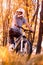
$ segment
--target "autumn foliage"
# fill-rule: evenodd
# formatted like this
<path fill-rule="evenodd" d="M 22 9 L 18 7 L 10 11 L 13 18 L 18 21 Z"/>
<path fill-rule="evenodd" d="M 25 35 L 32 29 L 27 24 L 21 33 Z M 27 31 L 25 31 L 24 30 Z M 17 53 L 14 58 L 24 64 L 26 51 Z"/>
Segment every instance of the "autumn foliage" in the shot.
<path fill-rule="evenodd" d="M 25 57 L 22 55 L 15 52 L 9 52 L 9 50 L 5 47 L 0 47 L 0 64 L 5 65 L 26 65 L 26 61 L 27 57 L 25 55 Z"/>
<path fill-rule="evenodd" d="M 11 26 L 12 18 L 18 8 L 23 8 L 24 9 L 26 13 L 25 12 L 24 17 L 26 17 L 28 21 L 28 22 L 32 27 L 34 30 L 35 24 L 36 20 L 35 22 L 36 18 L 36 16 L 33 22 L 31 19 L 32 19 L 35 12 L 35 7 L 36 9 L 37 4 L 32 2 L 32 0 L 0 0 L 0 65 L 43 65 L 43 55 L 35 55 L 36 57 L 30 59 L 30 61 L 28 58 L 28 64 L 27 61 L 27 55 L 22 55 L 18 53 L 14 52 L 9 52 L 8 48 L 5 46 L 3 48 L 3 45 L 6 45 L 8 42 L 9 37 L 8 39 L 9 35 L 9 30 Z M 34 42 L 33 45 L 35 44 L 36 45 L 37 44 L 38 36 L 38 31 L 39 33 L 38 26 L 39 26 L 37 22 L 36 27 L 37 25 L 35 32 Z M 32 37 L 34 34 L 33 32 Z M 40 0 L 40 1 L 41 1 L 42 0 Z M 25 26 L 24 27 L 25 29 Z M 3 43 L 4 43 L 5 44 L 3 44 Z"/>

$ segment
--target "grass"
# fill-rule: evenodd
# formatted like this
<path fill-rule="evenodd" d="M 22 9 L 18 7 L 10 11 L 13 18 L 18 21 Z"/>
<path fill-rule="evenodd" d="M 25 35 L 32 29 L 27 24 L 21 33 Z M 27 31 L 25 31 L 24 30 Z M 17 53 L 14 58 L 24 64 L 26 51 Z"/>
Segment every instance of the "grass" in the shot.
<path fill-rule="evenodd" d="M 5 47 L 0 47 L 0 65 L 26 65 L 27 60 L 26 62 L 27 56 L 26 55 L 22 55 L 15 52 L 9 52 L 7 48 Z"/>
<path fill-rule="evenodd" d="M 43 65 L 43 54 L 39 54 L 35 55 L 35 57 L 31 58 L 28 63 L 27 65 Z"/>
<path fill-rule="evenodd" d="M 43 65 L 43 54 L 38 54 L 33 56 L 31 59 L 31 56 L 29 60 L 29 56 L 20 54 L 15 52 L 9 52 L 7 47 L 4 47 L 0 46 L 0 65 Z M 27 60 L 28 58 L 28 62 Z"/>

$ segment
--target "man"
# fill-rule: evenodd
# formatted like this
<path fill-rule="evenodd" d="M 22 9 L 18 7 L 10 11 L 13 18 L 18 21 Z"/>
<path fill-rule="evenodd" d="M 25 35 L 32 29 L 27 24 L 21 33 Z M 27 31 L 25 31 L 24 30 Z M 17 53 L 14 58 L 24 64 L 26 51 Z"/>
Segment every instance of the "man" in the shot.
<path fill-rule="evenodd" d="M 16 12 L 14 16 L 13 15 L 12 25 L 9 31 L 9 35 L 10 41 L 11 44 L 15 44 L 14 41 L 14 37 L 18 37 L 17 38 L 21 35 L 22 30 L 21 32 L 21 28 L 16 27 L 18 26 L 22 27 L 23 24 L 27 24 L 26 25 L 32 32 L 33 30 L 32 29 L 25 18 L 24 17 L 25 12 L 24 9 L 20 8 L 17 10 L 16 11 Z"/>

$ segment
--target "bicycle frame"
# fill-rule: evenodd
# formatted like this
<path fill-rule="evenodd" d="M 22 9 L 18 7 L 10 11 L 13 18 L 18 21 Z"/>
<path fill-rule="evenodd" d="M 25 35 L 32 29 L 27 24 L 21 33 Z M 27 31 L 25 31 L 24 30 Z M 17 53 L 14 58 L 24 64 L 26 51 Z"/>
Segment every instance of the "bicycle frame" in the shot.
<path fill-rule="evenodd" d="M 20 52 L 24 51 L 23 50 L 23 35 L 20 36 L 20 37 L 15 40 L 15 50 L 19 44 L 20 40 L 21 42 L 20 44 L 21 46 Z"/>

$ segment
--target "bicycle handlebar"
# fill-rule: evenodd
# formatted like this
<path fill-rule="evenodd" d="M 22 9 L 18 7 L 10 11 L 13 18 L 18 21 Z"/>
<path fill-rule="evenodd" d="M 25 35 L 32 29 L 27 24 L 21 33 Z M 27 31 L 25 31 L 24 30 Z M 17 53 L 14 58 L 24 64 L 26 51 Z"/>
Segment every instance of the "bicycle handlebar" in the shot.
<path fill-rule="evenodd" d="M 33 31 L 25 29 L 23 27 L 16 25 L 14 26 L 18 26 L 16 27 L 23 29 L 25 31 L 29 31 L 27 32 L 33 33 Z"/>

